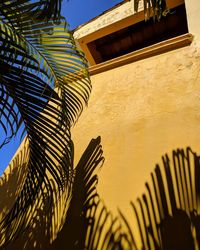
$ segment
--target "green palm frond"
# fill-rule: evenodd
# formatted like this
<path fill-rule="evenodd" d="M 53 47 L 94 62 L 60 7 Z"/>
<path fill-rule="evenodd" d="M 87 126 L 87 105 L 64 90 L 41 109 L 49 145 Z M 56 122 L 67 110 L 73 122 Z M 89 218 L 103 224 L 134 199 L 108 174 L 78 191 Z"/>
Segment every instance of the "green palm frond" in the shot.
<path fill-rule="evenodd" d="M 27 174 L 25 182 L 22 189 L 9 213 L 3 219 L 0 223 L 0 229 L 2 236 L 0 240 L 0 245 L 4 245 L 10 242 L 23 230 L 28 226 L 26 221 L 29 214 L 30 219 L 34 214 L 34 210 L 30 208 L 35 200 L 40 197 L 40 201 L 45 200 L 45 192 L 49 197 L 53 197 L 55 188 L 61 192 L 70 192 L 70 188 L 73 175 L 73 144 L 71 140 L 70 128 L 80 114 L 84 106 L 87 102 L 91 87 L 87 72 L 87 63 L 82 53 L 77 50 L 72 36 L 66 27 L 66 23 L 62 21 L 59 13 L 61 1 L 21 1 L 14 0 L 0 2 L 0 52 L 1 56 L 0 61 L 0 70 L 1 98 L 2 115 L 5 119 L 1 121 L 1 125 L 5 132 L 5 139 L 1 141 L 5 144 L 6 140 L 10 140 L 18 131 L 22 120 L 27 134 L 26 143 L 28 147 Z M 48 10 L 48 15 L 44 15 Z M 56 183 L 57 188 L 53 187 Z M 8 122 L 9 126 L 5 126 Z"/>
<path fill-rule="evenodd" d="M 77 50 L 75 43 L 70 32 L 67 30 L 65 21 L 60 19 L 60 23 L 55 25 L 54 19 L 45 22 L 34 15 L 35 10 L 32 6 L 32 12 L 29 7 L 33 4 L 27 4 L 27 0 L 22 9 L 16 5 L 14 11 L 13 9 L 14 15 L 10 14 L 10 6 L 6 4 L 6 10 L 3 15 L 7 14 L 14 24 L 15 29 L 20 31 L 20 33 L 37 51 L 36 53 L 42 56 L 39 61 L 41 66 L 43 63 L 43 70 L 48 74 L 49 80 L 53 80 L 50 77 L 50 72 L 54 78 L 54 84 L 56 83 L 61 92 L 64 101 L 67 97 L 68 107 L 68 115 L 72 123 L 76 120 L 78 115 L 82 112 L 83 106 L 87 101 L 91 88 L 87 73 L 87 62 L 83 54 Z M 76 107 L 75 113 L 73 108 Z M 67 110 L 65 106 L 63 110 Z M 31 15 L 35 18 L 30 18 Z M 66 86 L 63 88 L 63 83 Z M 72 108 L 70 104 L 72 104 Z"/>
<path fill-rule="evenodd" d="M 22 23 L 24 23 L 26 27 L 26 22 L 33 22 L 37 20 L 39 20 L 45 22 L 55 22 L 59 23 L 61 18 L 60 12 L 61 10 L 61 6 L 62 0 L 32 0 L 34 1 L 26 0 L 14 0 L 10 1 L 6 0 L 0 2 L 1 11 L 4 15 L 5 20 L 6 20 L 12 25 L 18 29 L 23 30 L 24 26 Z"/>
<path fill-rule="evenodd" d="M 15 136 L 20 127 L 22 122 L 20 114 L 17 107 L 15 103 L 11 97 L 6 90 L 4 85 L 1 84 L 0 87 L 0 101 L 1 99 L 0 106 L 0 126 L 2 129 L 2 134 L 3 134 L 2 138 L 0 142 L 0 148 L 4 146 L 5 144 L 9 143 L 13 136 Z"/>

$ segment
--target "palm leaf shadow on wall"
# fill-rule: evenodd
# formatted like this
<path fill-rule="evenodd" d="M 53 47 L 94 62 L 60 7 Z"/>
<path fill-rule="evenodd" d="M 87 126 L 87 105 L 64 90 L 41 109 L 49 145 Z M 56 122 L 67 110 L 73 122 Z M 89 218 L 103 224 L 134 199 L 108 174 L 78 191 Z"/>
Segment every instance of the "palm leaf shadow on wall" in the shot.
<path fill-rule="evenodd" d="M 50 210 L 41 210 L 42 217 L 37 221 L 38 233 L 34 231 L 34 239 L 29 238 L 27 232 L 15 244 L 16 247 L 26 245 L 28 240 L 28 249 L 86 249 L 90 250 L 95 249 L 155 249 L 173 250 L 181 249 L 186 250 L 199 249 L 200 226 L 199 221 L 199 216 L 200 212 L 199 201 L 200 156 L 193 152 L 190 148 L 173 150 L 171 157 L 167 154 L 162 157 L 163 165 L 156 165 L 154 172 L 151 173 L 151 181 L 145 183 L 146 191 L 135 203 L 131 202 L 131 208 L 138 224 L 132 224 L 132 222 L 128 221 L 125 215 L 120 212 L 118 217 L 113 217 L 99 197 L 96 190 L 97 180 L 96 172 L 102 164 L 104 160 L 100 143 L 100 138 L 92 140 L 82 157 L 77 166 L 72 189 L 72 195 L 64 225 L 56 240 L 51 244 L 43 239 L 40 241 L 40 245 L 35 244 L 35 248 L 31 248 L 41 235 L 42 238 L 45 234 L 41 229 L 45 230 L 44 221 L 48 229 L 51 230 L 48 219 L 52 216 Z M 139 231 L 139 241 L 136 236 L 136 231 Z"/>
<path fill-rule="evenodd" d="M 181 249 L 186 250 L 199 249 L 200 245 L 200 226 L 199 222 L 200 210 L 199 202 L 200 194 L 199 190 L 200 178 L 200 157 L 188 147 L 186 150 L 182 149 L 173 150 L 171 159 L 167 154 L 162 157 L 163 166 L 156 165 L 155 171 L 151 173 L 151 182 L 145 183 L 146 191 L 135 203 L 131 202 L 131 206 L 136 219 L 141 241 L 141 248 L 136 246 L 134 238 L 134 230 L 132 231 L 129 224 L 124 215 L 120 212 L 121 217 L 125 224 L 127 229 L 128 238 L 131 239 L 131 249 L 157 249 L 170 250 Z"/>
<path fill-rule="evenodd" d="M 37 206 L 37 213 L 30 224 L 30 230 L 26 230 L 14 243 L 16 249 L 34 249 L 86 249 L 90 250 L 95 249 L 160 249 L 174 250 L 181 249 L 186 250 L 199 249 L 199 213 L 199 200 L 200 156 L 193 152 L 189 147 L 185 150 L 181 149 L 174 150 L 171 157 L 167 154 L 162 157 L 163 165 L 156 165 L 154 172 L 151 173 L 151 182 L 145 183 L 146 191 L 135 203 L 131 202 L 131 207 L 138 224 L 131 224 L 119 210 L 119 217 L 113 217 L 101 200 L 96 191 L 97 179 L 96 172 L 102 164 L 104 160 L 100 143 L 100 138 L 92 140 L 83 155 L 77 166 L 72 189 L 72 194 L 66 218 L 63 227 L 56 240 L 51 244 L 49 244 L 49 238 L 51 235 L 51 220 L 53 213 L 49 205 L 48 197 L 42 207 Z M 140 240 L 136 239 L 135 234 L 135 230 L 139 230 Z M 11 243 L 11 250 L 13 246 Z"/>
<path fill-rule="evenodd" d="M 131 208 L 138 224 L 131 224 L 126 217 L 119 209 L 119 217 L 113 217 L 101 200 L 96 191 L 97 177 L 93 172 L 100 162 L 103 160 L 101 147 L 98 146 L 93 155 L 93 162 L 88 158 L 89 150 L 93 143 L 91 143 L 82 158 L 77 167 L 77 175 L 75 178 L 73 196 L 67 217 L 64 225 L 58 236 L 49 249 L 85 249 L 89 250 L 98 249 L 137 249 L 176 250 L 180 249 L 185 250 L 199 249 L 200 239 L 200 205 L 199 207 L 200 190 L 199 186 L 200 180 L 200 156 L 193 152 L 190 148 L 173 150 L 171 159 L 167 154 L 162 157 L 163 167 L 157 164 L 154 172 L 151 173 L 151 182 L 145 183 L 146 191 L 135 203 L 131 202 Z M 139 231 L 139 241 L 136 235 L 136 231 Z M 97 144 L 98 138 L 93 142 Z"/>

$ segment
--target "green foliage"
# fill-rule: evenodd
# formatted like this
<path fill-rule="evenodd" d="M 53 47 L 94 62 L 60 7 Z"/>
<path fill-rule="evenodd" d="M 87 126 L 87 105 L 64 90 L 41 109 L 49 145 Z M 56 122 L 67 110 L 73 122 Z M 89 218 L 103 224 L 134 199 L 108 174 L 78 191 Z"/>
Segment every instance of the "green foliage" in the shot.
<path fill-rule="evenodd" d="M 23 124 L 26 135 L 26 140 L 25 144 L 28 145 L 28 158 L 25 163 L 23 158 L 20 157 L 16 167 L 26 164 L 27 173 L 25 182 L 13 206 L 10 211 L 3 219 L 0 223 L 0 230 L 3 236 L 0 240 L 0 245 L 8 244 L 11 241 L 19 234 L 20 230 L 24 230 L 28 227 L 27 216 L 31 217 L 35 210 L 30 208 L 38 198 L 44 201 L 47 193 L 53 203 L 53 185 L 55 185 L 54 190 L 58 190 L 61 195 L 64 190 L 70 193 L 70 188 L 73 175 L 73 144 L 70 133 L 70 127 L 74 124 L 88 100 L 89 94 L 91 90 L 91 86 L 87 71 L 87 62 L 82 53 L 77 48 L 71 34 L 68 30 L 65 20 L 60 16 L 61 0 L 37 1 L 22 0 L 0 1 L 0 93 L 1 97 L 0 104 L 0 112 L 1 120 L 0 124 L 5 133 L 2 146 L 10 141 L 12 137 L 16 135 Z"/>

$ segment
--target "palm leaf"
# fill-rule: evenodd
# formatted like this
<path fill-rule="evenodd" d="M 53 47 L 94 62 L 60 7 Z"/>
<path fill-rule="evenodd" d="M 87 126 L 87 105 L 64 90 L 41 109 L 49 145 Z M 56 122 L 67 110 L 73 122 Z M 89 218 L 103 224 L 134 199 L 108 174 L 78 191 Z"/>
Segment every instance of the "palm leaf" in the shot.
<path fill-rule="evenodd" d="M 19 128 L 20 124 L 16 117 L 16 107 L 23 121 L 27 135 L 28 155 L 26 180 L 21 191 L 9 213 L 4 217 L 0 224 L 0 229 L 2 234 L 1 245 L 9 244 L 23 230 L 28 226 L 26 220 L 33 217 L 37 208 L 31 209 L 32 204 L 40 197 L 40 201 L 45 203 L 45 192 L 53 203 L 54 190 L 59 190 L 65 193 L 69 191 L 73 174 L 73 145 L 70 134 L 70 127 L 81 113 L 83 106 L 87 101 L 91 88 L 86 69 L 86 62 L 82 54 L 76 49 L 75 44 L 71 35 L 68 31 L 64 23 L 60 21 L 60 14 L 56 14 L 59 7 L 60 1 L 36 1 L 32 3 L 29 1 L 11 1 L 5 1 L 0 3 L 0 14 L 1 68 L 0 68 L 2 91 L 2 96 L 8 96 L 12 98 L 13 104 L 6 97 L 1 101 L 1 105 L 9 114 L 4 116 L 6 121 L 1 123 L 7 135 L 9 129 L 11 133 L 9 139 L 16 134 Z M 51 10 L 48 15 L 44 17 L 43 15 L 47 10 Z M 10 124 L 10 128 L 5 127 L 5 122 Z M 53 89 L 57 86 L 57 90 Z"/>
<path fill-rule="evenodd" d="M 11 97 L 7 92 L 4 86 L 1 83 L 0 90 L 0 126 L 2 129 L 3 136 L 2 137 L 2 141 L 0 141 L 0 148 L 4 146 L 5 144 L 9 143 L 13 136 L 15 136 L 21 125 L 22 121 L 19 111 L 15 103 Z"/>
<path fill-rule="evenodd" d="M 83 108 L 83 103 L 87 102 L 91 87 L 86 70 L 87 64 L 83 54 L 77 50 L 75 43 L 70 32 L 66 28 L 66 23 L 64 20 L 57 25 L 53 19 L 49 20 L 45 22 L 36 15 L 34 13 L 36 12 L 35 8 L 41 5 L 43 6 L 45 1 L 42 1 L 32 4 L 27 1 L 23 1 L 19 8 L 19 4 L 10 6 L 9 1 L 4 10 L 4 22 L 8 20 L 12 20 L 12 23 L 16 30 L 20 32 L 23 36 L 34 48 L 40 63 L 40 66 L 43 65 L 42 72 L 44 71 L 48 76 L 49 80 L 53 80 L 52 78 L 54 75 L 54 84 L 59 87 L 63 100 L 67 100 L 68 104 L 67 107 L 68 113 L 73 123 L 76 119 L 78 114 L 80 114 Z M 72 111 L 75 106 L 76 108 L 76 112 Z M 66 111 L 66 107 L 62 109 Z M 20 40 L 21 36 L 17 39 Z M 72 104 L 73 108 L 70 108 Z M 40 54 L 42 58 L 39 57 Z M 9 16 L 9 19 L 6 17 Z"/>

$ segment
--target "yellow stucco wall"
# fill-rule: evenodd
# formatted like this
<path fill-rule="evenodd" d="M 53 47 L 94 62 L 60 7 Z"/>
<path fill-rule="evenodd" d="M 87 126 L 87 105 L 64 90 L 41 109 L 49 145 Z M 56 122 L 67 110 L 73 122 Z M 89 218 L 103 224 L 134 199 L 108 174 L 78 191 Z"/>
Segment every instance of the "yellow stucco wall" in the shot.
<path fill-rule="evenodd" d="M 120 67 L 92 76 L 92 81 L 93 89 L 88 109 L 85 110 L 78 122 L 72 131 L 73 138 L 75 145 L 75 157 L 78 159 L 92 137 L 101 136 L 104 153 L 106 160 L 102 169 L 99 175 L 98 191 L 108 207 L 113 211 L 118 207 L 128 212 L 129 204 L 130 200 L 135 200 L 137 196 L 140 196 L 144 190 L 144 183 L 149 179 L 150 173 L 163 154 L 179 147 L 191 146 L 195 151 L 200 152 L 200 85 L 200 52 L 197 48 L 190 46 L 146 59 Z"/>
<path fill-rule="evenodd" d="M 200 20 L 200 15 L 199 17 L 200 9 L 200 1 L 198 0 L 185 0 L 186 10 L 187 14 L 187 18 L 189 31 L 190 32 L 195 35 L 195 42 L 194 42 L 196 46 L 200 47 L 200 24 L 199 26 Z"/>
<path fill-rule="evenodd" d="M 109 209 L 115 212 L 118 206 L 128 215 L 130 211 L 129 201 L 134 200 L 143 193 L 145 181 L 150 179 L 150 173 L 154 168 L 156 163 L 161 161 L 161 156 L 166 153 L 170 153 L 173 148 L 191 146 L 195 151 L 200 152 L 200 125 L 200 52 L 200 0 L 185 0 L 189 32 L 194 36 L 194 40 L 191 46 L 179 49 L 120 67 L 95 75 L 91 77 L 93 88 L 88 109 L 84 111 L 81 117 L 72 131 L 72 134 L 75 145 L 75 156 L 78 161 L 78 159 L 92 137 L 101 136 L 104 153 L 106 160 L 99 176 L 98 190 Z M 98 19 L 94 21 L 97 23 Z"/>

